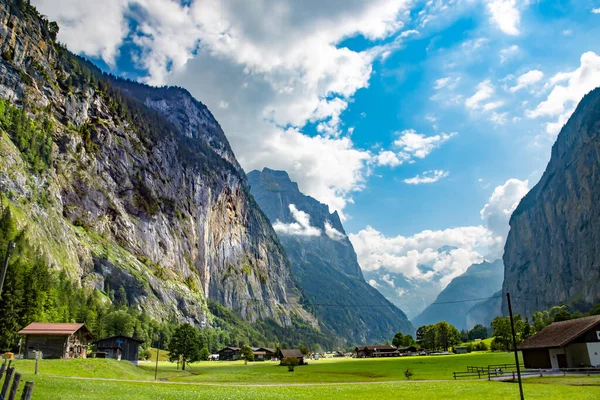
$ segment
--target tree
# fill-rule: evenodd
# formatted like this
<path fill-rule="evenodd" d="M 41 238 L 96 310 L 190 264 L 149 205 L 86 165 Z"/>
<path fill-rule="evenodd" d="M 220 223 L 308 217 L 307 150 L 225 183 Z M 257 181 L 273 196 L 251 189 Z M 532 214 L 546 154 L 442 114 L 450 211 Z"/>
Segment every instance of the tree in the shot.
<path fill-rule="evenodd" d="M 301 345 L 300 344 L 299 349 L 304 355 L 308 355 L 310 351 L 309 350 L 306 345 Z"/>
<path fill-rule="evenodd" d="M 199 359 L 201 361 L 207 361 L 209 358 L 210 354 L 207 348 L 205 347 L 204 347 L 200 350 Z"/>
<path fill-rule="evenodd" d="M 401 332 L 397 332 L 393 338 L 392 340 L 392 344 L 397 347 L 402 347 L 404 344 L 404 336 Z"/>
<path fill-rule="evenodd" d="M 192 326 L 188 324 L 183 324 L 177 327 L 168 345 L 170 362 L 174 362 L 180 359 L 182 360 L 182 370 L 185 370 L 186 363 L 199 361 L 200 357 L 200 343 L 197 330 Z"/>
<path fill-rule="evenodd" d="M 480 339 L 484 339 L 488 338 L 488 329 L 484 326 L 480 324 L 476 324 L 468 333 L 468 339 L 471 340 Z"/>
<path fill-rule="evenodd" d="M 413 338 L 410 334 L 406 334 L 408 335 L 404 335 L 404 338 L 402 344 L 404 347 L 413 346 L 417 343 L 415 341 Z"/>
<path fill-rule="evenodd" d="M 248 361 L 254 361 L 254 354 L 252 350 L 249 345 L 245 345 L 241 347 L 240 353 L 245 362 L 246 365 Z"/>
<path fill-rule="evenodd" d="M 282 360 L 281 365 L 285 365 L 288 367 L 288 371 L 291 372 L 293 372 L 296 365 L 297 366 L 299 364 L 299 360 L 295 357 L 287 357 Z"/>

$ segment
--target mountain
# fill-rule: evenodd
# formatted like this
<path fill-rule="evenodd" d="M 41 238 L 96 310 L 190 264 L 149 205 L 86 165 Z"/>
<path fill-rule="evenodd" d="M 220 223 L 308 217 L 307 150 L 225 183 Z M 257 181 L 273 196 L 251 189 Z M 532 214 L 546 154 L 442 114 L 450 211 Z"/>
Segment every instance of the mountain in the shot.
<path fill-rule="evenodd" d="M 317 320 L 301 306 L 304 298 L 292 275 L 290 264 L 269 221 L 259 208 L 250 193 L 246 177 L 239 165 L 220 126 L 206 107 L 181 88 L 156 88 L 106 75 L 89 62 L 71 53 L 55 40 L 59 27 L 42 16 L 27 2 L 0 0 L 0 123 L 0 189 L 3 204 L 10 207 L 29 236 L 55 269 L 63 271 L 80 285 L 106 293 L 124 288 L 128 304 L 161 319 L 175 312 L 179 319 L 202 324 L 208 316 L 207 300 L 211 300 L 233 310 L 246 321 L 269 320 L 280 326 L 290 326 L 295 320 L 317 327 Z"/>
<path fill-rule="evenodd" d="M 503 315 L 501 308 L 503 297 L 503 292 L 499 291 L 492 295 L 489 299 L 485 300 L 474 305 L 466 314 L 466 329 L 469 330 L 473 329 L 478 324 L 489 327 L 492 321 L 495 317 Z"/>
<path fill-rule="evenodd" d="M 387 300 L 375 289 L 365 282 L 353 248 L 345 232 L 337 212 L 330 213 L 327 205 L 301 193 L 296 183 L 291 181 L 287 173 L 283 171 L 276 171 L 265 168 L 261 171 L 253 171 L 248 174 L 251 191 L 257 202 L 273 224 L 282 245 L 291 262 L 293 272 L 314 308 L 314 312 L 320 321 L 339 336 L 346 339 L 351 344 L 380 343 L 391 338 L 397 332 L 414 333 L 414 329 L 404 313 Z"/>
<path fill-rule="evenodd" d="M 514 312 L 530 316 L 534 311 L 548 309 L 554 305 L 567 304 L 586 310 L 600 300 L 600 232 L 600 133 L 600 89 L 595 89 L 583 98 L 566 124 L 560 132 L 552 149 L 550 160 L 543 175 L 538 183 L 522 200 L 511 216 L 509 232 L 504 253 L 505 277 L 502 290 L 511 294 Z M 507 304 L 503 303 L 503 312 L 507 314 Z"/>
<path fill-rule="evenodd" d="M 501 288 L 503 280 L 503 265 L 502 260 L 497 260 L 491 263 L 485 261 L 479 264 L 475 264 L 470 266 L 465 273 L 453 279 L 441 293 L 437 297 L 434 303 L 430 305 L 420 314 L 412 320 L 413 324 L 417 327 L 423 325 L 433 324 L 441 321 L 446 321 L 460 330 L 467 328 L 467 315 L 476 302 L 459 302 L 463 300 L 474 299 L 482 299 L 491 297 Z M 437 303 L 447 303 L 445 304 L 435 304 Z"/>

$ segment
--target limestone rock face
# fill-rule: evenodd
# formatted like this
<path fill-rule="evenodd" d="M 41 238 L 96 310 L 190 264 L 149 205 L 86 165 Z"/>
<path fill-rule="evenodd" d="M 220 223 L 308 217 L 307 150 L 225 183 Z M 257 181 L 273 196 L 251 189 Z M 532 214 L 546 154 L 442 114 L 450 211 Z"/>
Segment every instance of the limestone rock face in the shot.
<path fill-rule="evenodd" d="M 206 299 L 212 299 L 237 312 L 246 320 L 272 319 L 281 325 L 289 325 L 293 314 L 316 327 L 316 320 L 301 307 L 302 295 L 293 278 L 290 265 L 269 222 L 251 196 L 245 175 L 239 165 L 220 126 L 206 107 L 181 88 L 155 88 L 105 75 L 87 61 L 70 53 L 52 39 L 51 26 L 30 6 L 19 7 L 15 1 L 0 0 L 0 98 L 26 111 L 33 120 L 51 122 L 53 160 L 47 171 L 35 173 L 28 169 L 19 151 L 7 133 L 0 130 L 0 191 L 20 213 L 21 221 L 55 268 L 63 270 L 82 284 L 102 290 L 125 287 L 129 302 L 159 317 L 174 313 L 190 322 L 201 323 L 206 319 Z"/>
<path fill-rule="evenodd" d="M 414 329 L 403 312 L 390 302 L 374 288 L 365 282 L 353 248 L 345 232 L 337 212 L 330 213 L 327 205 L 301 193 L 296 183 L 292 182 L 285 171 L 275 171 L 266 168 L 262 171 L 253 171 L 248 174 L 251 191 L 259 205 L 274 225 L 278 236 L 291 262 L 293 273 L 313 306 L 314 311 L 319 320 L 349 344 L 380 343 L 390 339 L 397 332 L 414 333 Z"/>
<path fill-rule="evenodd" d="M 600 90 L 596 89 L 584 97 L 571 117 L 560 133 L 553 147 L 549 163 L 540 181 L 522 200 L 512 215 L 504 254 L 505 276 L 503 291 L 512 294 L 514 312 L 529 316 L 535 311 L 547 309 L 555 305 L 568 304 L 584 309 L 600 299 L 600 170 Z M 504 301 L 502 311 L 507 314 L 507 307 Z"/>

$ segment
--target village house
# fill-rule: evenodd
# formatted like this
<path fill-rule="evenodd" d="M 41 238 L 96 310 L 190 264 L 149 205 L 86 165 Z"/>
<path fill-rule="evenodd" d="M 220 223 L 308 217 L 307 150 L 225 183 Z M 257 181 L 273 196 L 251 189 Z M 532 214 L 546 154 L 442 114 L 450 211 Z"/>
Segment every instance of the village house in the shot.
<path fill-rule="evenodd" d="M 218 352 L 220 361 L 230 361 L 239 360 L 240 358 L 240 349 L 241 348 L 228 346 L 224 348 Z"/>
<path fill-rule="evenodd" d="M 400 356 L 400 353 L 396 347 L 392 345 L 374 345 L 372 346 L 360 346 L 355 348 L 356 357 L 359 358 L 389 357 L 395 357 Z"/>
<path fill-rule="evenodd" d="M 275 357 L 275 352 L 273 349 L 261 347 L 252 347 L 253 354 L 254 356 L 254 360 L 257 361 L 273 360 Z"/>
<path fill-rule="evenodd" d="M 300 350 L 296 349 L 282 349 L 281 351 L 280 349 L 281 355 L 281 361 L 282 363 L 284 358 L 297 358 L 298 360 L 298 365 L 303 365 L 305 364 L 304 359 L 304 355 Z"/>
<path fill-rule="evenodd" d="M 398 352 L 402 355 L 416 355 L 418 351 L 416 347 L 414 346 L 407 346 L 405 347 L 397 348 Z"/>
<path fill-rule="evenodd" d="M 43 358 L 61 358 L 65 359 L 76 358 L 86 358 L 87 354 L 88 344 L 92 338 L 92 334 L 84 324 L 80 323 L 42 323 L 34 322 L 18 332 L 20 334 L 25 336 L 25 352 L 24 357 L 31 359 L 36 358 L 36 351 L 40 351 Z"/>
<path fill-rule="evenodd" d="M 518 346 L 523 355 L 525 368 L 546 368 L 550 369 L 567 368 L 573 368 L 585 366 L 600 366 L 600 316 L 591 316 L 571 320 L 553 323 L 523 342 Z"/>
<path fill-rule="evenodd" d="M 144 341 L 130 337 L 121 335 L 117 335 L 101 339 L 93 343 L 96 345 L 96 352 L 95 354 L 97 358 L 110 358 L 118 360 L 124 360 L 129 361 L 135 365 L 137 365 L 139 360 L 139 347 Z"/>

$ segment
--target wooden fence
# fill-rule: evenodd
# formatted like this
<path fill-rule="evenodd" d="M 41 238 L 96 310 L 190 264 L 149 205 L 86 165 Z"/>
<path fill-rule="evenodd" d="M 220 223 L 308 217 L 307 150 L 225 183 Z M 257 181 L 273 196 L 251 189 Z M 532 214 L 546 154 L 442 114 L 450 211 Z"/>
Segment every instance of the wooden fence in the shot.
<path fill-rule="evenodd" d="M 478 379 L 486 378 L 489 380 L 493 377 L 503 376 L 510 373 L 516 371 L 516 364 L 493 364 L 495 365 L 481 366 L 466 366 L 467 371 L 463 371 L 453 372 L 453 376 L 455 380 L 463 378 Z"/>
<path fill-rule="evenodd" d="M 21 374 L 15 371 L 15 367 L 11 367 L 11 360 L 7 364 L 6 360 L 0 367 L 0 400 L 15 400 L 17 395 L 18 388 L 21 381 Z M 21 400 L 30 400 L 33 390 L 34 382 L 27 381 L 24 386 L 21 397 Z"/>

